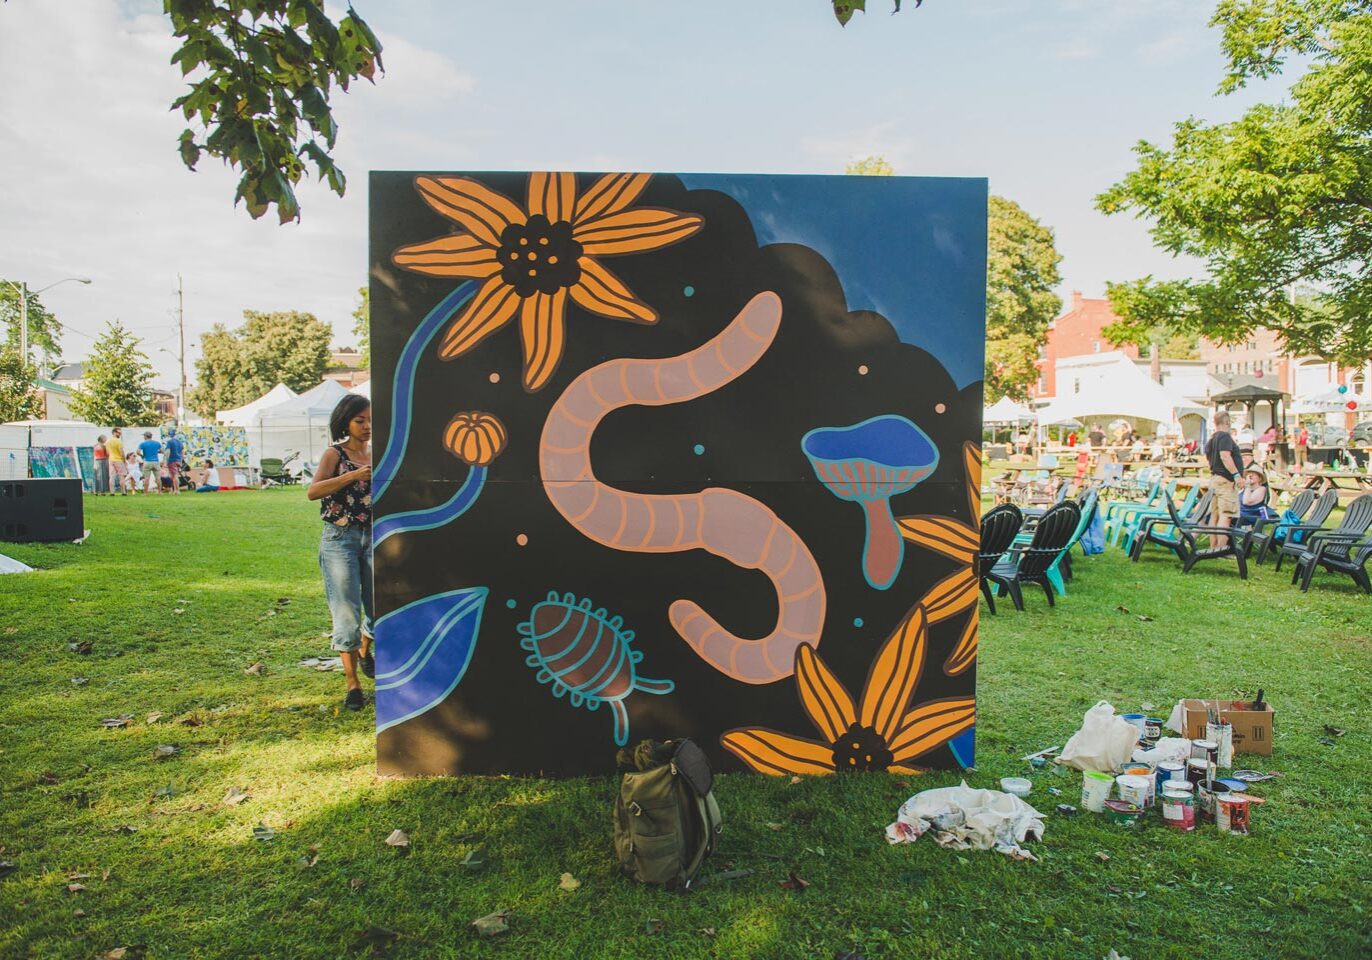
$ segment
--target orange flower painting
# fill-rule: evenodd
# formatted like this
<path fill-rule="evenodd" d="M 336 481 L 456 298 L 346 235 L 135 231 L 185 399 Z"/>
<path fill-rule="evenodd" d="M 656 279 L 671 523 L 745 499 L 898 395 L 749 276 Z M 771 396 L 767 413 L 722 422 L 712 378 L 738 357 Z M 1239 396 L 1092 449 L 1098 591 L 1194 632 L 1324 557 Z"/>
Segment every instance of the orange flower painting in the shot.
<path fill-rule="evenodd" d="M 602 258 L 646 252 L 673 245 L 701 230 L 703 217 L 657 207 L 633 206 L 651 179 L 649 174 L 613 174 L 602 176 L 579 197 L 574 173 L 531 173 L 523 206 L 472 178 L 461 176 L 419 176 L 413 183 L 426 203 L 461 229 L 457 232 L 398 248 L 392 256 L 396 266 L 428 276 L 484 281 L 450 325 L 441 340 L 439 355 L 446 360 L 462 356 L 517 317 L 523 352 L 523 385 L 529 393 L 541 389 L 554 374 L 564 353 L 567 300 L 598 317 L 648 324 L 657 322 L 658 314 L 601 262 Z"/>
<path fill-rule="evenodd" d="M 918 758 L 954 738 L 975 724 L 975 700 L 971 697 L 931 701 L 910 709 L 909 704 L 921 676 L 927 649 L 929 618 L 922 604 L 916 606 L 883 645 L 872 664 L 858 705 L 809 644 L 798 647 L 794 673 L 801 704 L 819 734 L 819 739 L 807 739 L 765 728 L 740 728 L 725 733 L 720 742 L 755 771 L 772 775 L 811 774 L 881 770 L 909 775 L 919 772 L 912 764 Z"/>

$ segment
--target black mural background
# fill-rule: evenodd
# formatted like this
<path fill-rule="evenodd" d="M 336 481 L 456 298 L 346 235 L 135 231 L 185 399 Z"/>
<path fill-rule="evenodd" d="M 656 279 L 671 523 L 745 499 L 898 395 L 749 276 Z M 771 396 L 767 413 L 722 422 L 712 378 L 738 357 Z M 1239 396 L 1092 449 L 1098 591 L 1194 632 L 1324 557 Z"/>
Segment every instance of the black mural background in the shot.
<path fill-rule="evenodd" d="M 453 493 L 469 469 L 441 446 L 443 428 L 457 411 L 480 410 L 497 414 L 509 431 L 508 447 L 492 465 L 481 499 L 463 516 L 438 530 L 395 535 L 375 550 L 377 615 L 426 595 L 465 586 L 491 587 L 474 657 L 463 681 L 440 707 L 379 734 L 379 766 L 382 773 L 508 772 L 563 775 L 610 772 L 616 750 L 609 711 L 575 708 L 536 681 L 515 627 L 550 589 L 590 598 L 635 631 L 642 676 L 675 680 L 673 694 L 629 696 L 630 739 L 693 736 L 722 770 L 743 768 L 717 741 L 722 732 L 738 726 L 765 726 L 807 737 L 815 735 L 790 678 L 758 687 L 733 681 L 701 661 L 668 624 L 667 607 L 678 598 L 692 598 L 741 637 L 762 637 L 776 624 L 777 602 L 769 579 L 701 551 L 648 555 L 611 550 L 586 539 L 554 511 L 539 481 L 537 447 L 547 411 L 577 374 L 611 357 L 675 357 L 714 336 L 760 290 L 780 294 L 784 313 L 777 340 L 753 369 L 713 394 L 677 406 L 626 408 L 607 416 L 592 441 L 592 460 L 602 482 L 642 493 L 692 493 L 708 486 L 730 486 L 767 504 L 807 542 L 823 573 L 829 605 L 819 654 L 857 699 L 878 646 L 931 585 L 954 568 L 952 561 L 908 544 L 900 576 L 886 592 L 870 588 L 862 574 L 863 520 L 859 505 L 838 500 L 817 480 L 800 448 L 800 438 L 813 427 L 847 425 L 879 414 L 901 414 L 921 426 L 940 448 L 940 466 L 931 478 L 891 502 L 896 515 L 941 514 L 969 521 L 961 444 L 980 440 L 981 382 L 958 390 L 935 356 L 900 341 L 885 317 L 847 309 L 839 279 L 818 252 L 792 243 L 758 247 L 747 213 L 731 198 L 714 190 L 687 191 L 673 175 L 655 176 L 638 203 L 703 214 L 705 227 L 674 247 L 602 261 L 661 314 L 657 325 L 641 325 L 594 317 L 568 301 L 566 355 L 549 384 L 532 396 L 523 390 L 517 321 L 455 360 L 441 361 L 432 346 L 420 364 L 408 454 L 377 510 L 377 517 L 438 504 Z M 371 174 L 371 302 L 375 447 L 378 459 L 388 436 L 392 371 L 407 338 L 426 313 L 457 284 L 396 269 L 389 258 L 396 247 L 449 233 L 454 226 L 419 199 L 411 173 Z M 958 616 L 932 627 L 929 655 L 913 702 L 974 694 L 975 669 L 947 678 L 940 667 L 964 622 Z M 527 174 L 470 174 L 523 206 Z M 948 767 L 952 753 L 942 746 L 915 762 Z M 982 330 L 956 329 L 948 336 L 982 338 Z M 578 175 L 581 191 L 595 175 Z M 934 314 L 914 322 L 938 324 Z"/>

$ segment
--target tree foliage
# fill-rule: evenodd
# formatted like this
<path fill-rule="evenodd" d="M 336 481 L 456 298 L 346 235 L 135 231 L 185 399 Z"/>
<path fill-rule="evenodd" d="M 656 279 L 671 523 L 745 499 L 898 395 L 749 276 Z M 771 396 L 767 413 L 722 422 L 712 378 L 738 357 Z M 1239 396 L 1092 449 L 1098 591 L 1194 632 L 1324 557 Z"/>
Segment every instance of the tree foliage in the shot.
<path fill-rule="evenodd" d="M 337 87 L 345 91 L 358 76 L 371 80 L 381 65 L 381 43 L 352 8 L 336 25 L 326 13 L 323 0 L 164 0 L 164 7 L 182 44 L 172 58 L 191 85 L 172 105 L 199 128 L 187 127 L 178 140 L 180 156 L 193 171 L 203 152 L 241 171 L 234 203 L 242 199 L 254 220 L 275 204 L 280 222 L 299 219 L 300 209 L 294 189 L 309 165 L 340 197 L 346 190 L 345 176 L 330 156 L 338 133 L 328 99 Z"/>
<path fill-rule="evenodd" d="M 370 367 L 370 308 L 369 287 L 363 286 L 358 289 L 359 302 L 351 314 L 354 319 L 353 332 L 357 339 L 360 355 L 359 364 L 363 367 Z"/>
<path fill-rule="evenodd" d="M 866 0 L 832 0 L 834 14 L 841 26 L 846 26 L 856 11 L 866 12 Z M 902 0 L 893 0 L 893 14 L 900 12 Z M 915 0 L 915 7 L 921 6 L 922 0 Z"/>
<path fill-rule="evenodd" d="M 89 422 L 112 427 L 122 427 L 154 423 L 162 418 L 154 406 L 152 389 L 153 367 L 148 357 L 140 348 L 141 340 L 115 320 L 96 342 L 89 357 L 83 364 L 82 386 L 71 393 L 70 407 L 76 416 Z"/>
<path fill-rule="evenodd" d="M 1162 281 L 1150 277 L 1108 285 L 1109 296 L 1123 323 L 1105 332 L 1112 339 L 1134 340 L 1159 324 L 1226 342 L 1243 341 L 1259 326 L 1274 330 L 1290 353 L 1359 364 L 1372 354 L 1372 133 L 1372 6 L 1364 0 L 1222 0 L 1211 23 L 1222 28 L 1229 70 L 1219 89 L 1222 94 L 1238 89 L 1249 80 L 1279 74 L 1289 56 L 1307 58 L 1311 68 L 1292 85 L 1288 103 L 1254 106 L 1233 123 L 1209 124 L 1193 118 L 1177 123 L 1170 148 L 1141 141 L 1136 147 L 1138 168 L 1097 198 L 1098 207 L 1108 214 L 1128 212 L 1150 220 L 1154 243 L 1171 254 L 1198 257 L 1207 265 L 1204 277 Z M 1314 297 L 1294 298 L 1288 293 L 1297 284 L 1316 290 Z"/>
<path fill-rule="evenodd" d="M 38 295 L 30 290 L 28 294 L 28 331 L 30 358 L 36 353 L 41 357 L 44 367 L 55 363 L 60 356 L 60 341 L 61 329 L 55 317 L 42 303 Z M 0 344 L 17 353 L 19 347 L 21 319 L 19 280 L 0 280 L 0 329 L 3 333 Z"/>
<path fill-rule="evenodd" d="M 38 371 L 33 365 L 25 362 L 16 349 L 0 345 L 0 422 L 6 422 L 39 418 L 43 411 L 42 395 L 34 388 Z"/>
<path fill-rule="evenodd" d="M 987 326 L 985 397 L 989 404 L 1006 395 L 1025 400 L 1039 375 L 1035 362 L 1051 321 L 1057 316 L 1063 303 L 1053 290 L 1061 281 L 1059 270 L 1060 256 L 1056 249 L 1053 231 L 1036 220 L 1015 202 L 993 194 L 988 203 Z"/>
<path fill-rule="evenodd" d="M 244 310 L 245 323 L 233 331 L 218 323 L 201 338 L 201 356 L 196 362 L 198 385 L 188 401 L 194 410 L 209 418 L 219 410 L 241 406 L 259 397 L 279 382 L 297 391 L 308 389 L 321 382 L 330 354 L 331 328 L 310 313 L 297 311 L 264 312 Z"/>
<path fill-rule="evenodd" d="M 894 176 L 894 167 L 883 157 L 872 155 L 858 160 L 851 161 L 845 166 L 844 173 L 848 175 L 879 176 Z"/>

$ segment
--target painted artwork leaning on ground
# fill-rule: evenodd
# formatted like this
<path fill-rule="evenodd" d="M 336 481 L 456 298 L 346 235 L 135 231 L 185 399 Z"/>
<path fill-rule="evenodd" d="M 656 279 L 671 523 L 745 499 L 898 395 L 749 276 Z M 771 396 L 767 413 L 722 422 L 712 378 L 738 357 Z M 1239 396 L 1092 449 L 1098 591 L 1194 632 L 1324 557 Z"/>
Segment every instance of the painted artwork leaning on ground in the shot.
<path fill-rule="evenodd" d="M 971 764 L 975 723 L 976 583 L 971 557 L 976 545 L 986 236 L 984 180 L 786 176 L 523 173 L 433 174 L 373 173 L 371 185 L 371 291 L 374 382 L 378 761 L 383 774 L 504 773 L 571 775 L 612 772 L 616 748 L 642 738 L 694 737 L 719 767 L 789 775 Z"/>

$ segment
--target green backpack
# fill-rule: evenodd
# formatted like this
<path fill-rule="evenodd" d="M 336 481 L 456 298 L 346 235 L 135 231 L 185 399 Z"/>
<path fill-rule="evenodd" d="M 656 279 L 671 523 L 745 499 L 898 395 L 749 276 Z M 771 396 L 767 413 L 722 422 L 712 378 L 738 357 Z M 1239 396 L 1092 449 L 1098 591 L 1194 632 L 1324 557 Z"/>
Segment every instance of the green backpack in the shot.
<path fill-rule="evenodd" d="M 618 768 L 624 773 L 615 804 L 615 849 L 624 875 L 643 883 L 683 889 L 689 888 L 707 857 L 714 851 L 722 826 L 720 811 L 712 792 L 713 775 L 704 752 L 689 739 L 661 742 L 646 739 L 633 748 L 618 751 Z"/>

